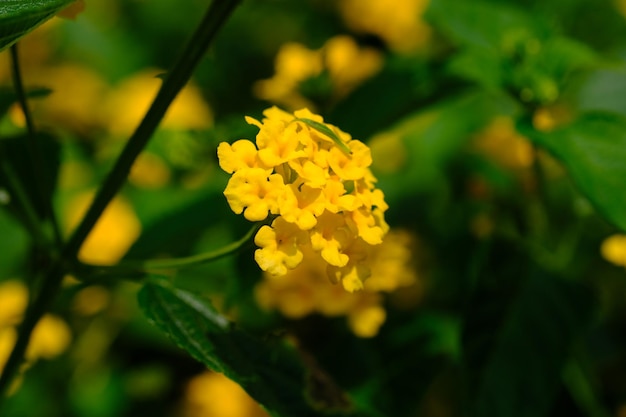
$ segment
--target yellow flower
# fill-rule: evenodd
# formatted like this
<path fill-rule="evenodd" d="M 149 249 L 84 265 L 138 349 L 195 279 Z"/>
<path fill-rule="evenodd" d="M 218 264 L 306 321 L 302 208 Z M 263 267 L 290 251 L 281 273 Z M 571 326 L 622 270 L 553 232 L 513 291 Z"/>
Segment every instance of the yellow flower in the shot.
<path fill-rule="evenodd" d="M 14 279 L 0 283 L 0 374 L 17 340 L 17 332 L 16 327 L 21 321 L 28 302 L 28 288 L 21 282 Z M 41 358 L 50 359 L 63 353 L 67 348 L 71 340 L 71 332 L 67 324 L 62 319 L 47 313 L 39 321 L 32 332 L 25 356 L 31 363 Z"/>
<path fill-rule="evenodd" d="M 14 325 L 20 322 L 22 318 L 22 315 L 26 308 L 28 303 L 28 291 L 25 285 L 19 281 L 13 280 L 10 280 L 0 283 L 0 327 L 8 325 Z"/>
<path fill-rule="evenodd" d="M 504 168 L 515 169 L 527 168 L 534 162 L 534 153 L 532 147 L 527 138 L 519 134 L 515 129 L 514 121 L 509 117 L 502 116 L 494 119 L 483 131 L 478 134 L 474 143 L 475 148 L 489 157 Z"/>
<path fill-rule="evenodd" d="M 257 233 L 254 240 L 256 245 L 261 248 L 255 251 L 255 260 L 264 271 L 277 276 L 285 275 L 289 269 L 295 268 L 303 259 L 303 254 L 301 250 L 302 234 L 300 229 L 296 226 L 285 221 L 283 218 L 279 217 L 273 221 L 271 227 L 266 225 L 262 227 Z"/>
<path fill-rule="evenodd" d="M 357 309 L 348 316 L 348 322 L 350 327 L 355 334 L 360 337 L 366 338 L 375 336 L 377 334 L 380 327 L 384 322 L 386 318 L 386 312 L 380 305 L 372 305 L 359 308 Z"/>
<path fill-rule="evenodd" d="M 617 234 L 609 237 L 604 240 L 601 246 L 601 253 L 603 258 L 608 261 L 616 265 L 626 267 L 626 235 L 621 234 Z"/>
<path fill-rule="evenodd" d="M 140 234 L 141 225 L 130 204 L 120 196 L 116 196 L 109 204 L 83 244 L 78 255 L 82 261 L 103 265 L 114 265 L 121 259 Z M 87 209 L 93 195 L 91 192 L 80 194 L 70 201 L 66 215 L 66 224 L 68 230 L 76 226 Z"/>
<path fill-rule="evenodd" d="M 417 277 L 413 263 L 414 253 L 414 239 L 410 233 L 400 230 L 396 231 L 392 230 L 385 238 L 382 244 L 377 246 L 369 246 L 357 239 L 350 240 L 346 237 L 344 249 L 347 262 L 342 266 L 331 266 L 323 256 L 319 256 L 312 246 L 307 245 L 296 248 L 302 251 L 303 259 L 293 270 L 289 270 L 285 276 L 277 278 L 266 273 L 263 280 L 255 287 L 255 297 L 260 307 L 266 310 L 277 310 L 288 318 L 297 319 L 316 313 L 331 317 L 345 316 L 349 327 L 357 337 L 374 337 L 386 318 L 381 292 L 392 292 L 400 288 L 408 288 L 417 284 Z M 334 220 L 339 220 L 339 216 L 330 216 L 326 214 L 320 218 L 320 222 L 332 228 Z M 344 290 L 345 286 L 354 286 L 353 290 L 360 289 L 365 276 L 373 274 L 366 282 L 362 291 L 350 293 Z M 333 280 L 343 279 L 344 287 L 330 284 L 328 275 L 337 273 Z M 366 264 L 362 262 L 366 258 L 370 259 Z"/>
<path fill-rule="evenodd" d="M 58 66 L 41 67 L 33 69 L 27 80 L 30 85 L 43 85 L 53 90 L 49 95 L 38 100 L 32 100 L 32 111 L 38 121 L 56 126 L 63 126 L 86 136 L 93 135 L 93 130 L 102 126 L 99 110 L 103 96 L 106 92 L 108 87 L 100 74 L 88 68 L 74 64 L 66 64 Z M 11 113 L 14 123 L 24 125 L 24 118 L 20 107 L 16 105 Z"/>
<path fill-rule="evenodd" d="M 212 372 L 205 372 L 194 377 L 188 382 L 185 393 L 182 416 L 187 417 L 268 417 L 268 415 L 239 385 L 229 379 L 224 375 Z"/>
<path fill-rule="evenodd" d="M 311 248 L 315 255 L 328 263 L 328 275 L 336 282 L 341 282 L 344 289 L 350 292 L 361 289 L 367 274 L 366 255 L 370 246 L 379 245 L 388 229 L 383 214 L 387 208 L 382 191 L 375 188 L 376 181 L 369 168 L 372 162 L 371 152 L 367 146 L 334 126 L 324 123 L 322 117 L 304 109 L 291 114 L 274 107 L 264 111 L 265 117 L 261 122 L 248 117 L 247 122 L 260 128 L 255 143 L 242 139 L 230 145 L 219 144 L 218 153 L 221 168 L 232 175 L 224 192 L 231 209 L 252 221 L 264 221 L 270 214 L 276 216 L 271 225 L 262 226 L 254 240 L 260 248 L 255 254 L 255 258 L 261 269 L 273 275 L 284 275 L 303 260 L 303 250 Z"/>
<path fill-rule="evenodd" d="M 390 48 L 398 52 L 407 53 L 424 48 L 430 39 L 431 35 L 431 28 L 424 21 L 422 17 L 428 5 L 428 0 L 396 0 L 392 5 L 386 0 L 340 0 L 339 5 L 339 11 L 349 27 L 357 32 L 373 34 L 379 36 L 388 44 Z"/>
<path fill-rule="evenodd" d="M 278 199 L 285 193 L 285 186 L 283 182 L 283 178 L 278 174 L 274 174 L 268 175 L 266 170 L 259 168 L 248 168 L 236 171 L 229 181 L 224 193 L 231 208 L 237 214 L 244 213 L 244 217 L 251 221 L 258 221 L 266 219 L 269 213 L 278 214 Z"/>
<path fill-rule="evenodd" d="M 128 178 L 131 183 L 138 187 L 153 189 L 159 188 L 165 186 L 170 180 L 171 174 L 168 165 L 164 162 L 162 158 L 151 152 L 142 152 L 134 163 Z"/>
<path fill-rule="evenodd" d="M 85 10 L 85 4 L 84 0 L 77 0 L 57 13 L 57 16 L 60 17 L 74 20 L 78 14 Z"/>
<path fill-rule="evenodd" d="M 332 89 L 330 95 L 332 99 L 337 99 L 345 96 L 361 83 L 378 72 L 383 65 L 383 58 L 380 52 L 372 48 L 359 46 L 352 37 L 341 35 L 329 39 L 319 50 L 311 50 L 303 45 L 291 42 L 283 45 L 278 52 L 275 59 L 275 75 L 271 78 L 258 81 L 254 87 L 255 96 L 286 107 L 290 109 L 295 109 L 304 107 L 313 108 L 313 104 L 299 92 L 300 85 L 307 80 L 325 74 L 329 76 Z"/>
<path fill-rule="evenodd" d="M 124 80 L 104 98 L 101 115 L 103 119 L 103 125 L 110 129 L 113 134 L 127 136 L 137 127 L 153 100 L 160 86 L 161 81 L 158 76 L 163 72 L 155 69 L 141 71 Z M 207 129 L 212 123 L 212 112 L 203 97 L 198 87 L 191 82 L 181 91 L 168 109 L 166 114 L 161 123 L 162 128 L 174 130 L 197 129 Z"/>

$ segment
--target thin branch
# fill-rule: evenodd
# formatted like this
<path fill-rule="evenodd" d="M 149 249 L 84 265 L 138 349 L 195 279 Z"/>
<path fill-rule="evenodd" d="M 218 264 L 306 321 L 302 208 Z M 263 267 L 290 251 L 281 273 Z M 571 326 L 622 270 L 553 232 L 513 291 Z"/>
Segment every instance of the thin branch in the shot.
<path fill-rule="evenodd" d="M 48 219 L 52 225 L 54 240 L 56 244 L 60 247 L 62 243 L 62 237 L 57 219 L 53 209 L 50 197 L 46 192 L 43 182 L 46 177 L 46 161 L 43 155 L 37 136 L 32 116 L 29 108 L 25 91 L 21 75 L 21 71 L 19 61 L 18 44 L 13 44 L 10 49 L 11 55 L 11 64 L 13 83 L 16 94 L 24 115 L 27 131 L 27 139 L 31 163 L 31 167 L 37 189 L 37 194 L 39 198 L 39 204 L 42 208 L 44 212 L 44 218 Z"/>
<path fill-rule="evenodd" d="M 212 251 L 196 255 L 186 257 L 165 259 L 159 259 L 136 261 L 124 261 L 112 266 L 103 266 L 80 263 L 76 269 L 82 273 L 80 279 L 92 281 L 94 278 L 87 278 L 96 276 L 99 281 L 101 275 L 126 277 L 131 281 L 140 281 L 144 278 L 146 273 L 153 271 L 179 269 L 197 266 L 208 263 L 235 253 L 251 241 L 256 233 L 266 222 L 255 224 L 243 237 L 227 245 Z"/>
<path fill-rule="evenodd" d="M 56 259 L 48 271 L 39 292 L 27 309 L 24 320 L 20 326 L 17 341 L 0 377 L 0 398 L 6 392 L 19 368 L 33 328 L 54 300 L 59 290 L 65 272 L 64 265 L 75 258 L 82 244 L 108 204 L 122 186 L 135 159 L 143 149 L 154 132 L 169 106 L 179 92 L 186 83 L 219 29 L 241 0 L 213 0 L 205 16 L 172 71 L 168 73 L 156 97 L 141 123 L 128 142 L 100 189 L 82 221 L 64 246 L 60 258 Z"/>

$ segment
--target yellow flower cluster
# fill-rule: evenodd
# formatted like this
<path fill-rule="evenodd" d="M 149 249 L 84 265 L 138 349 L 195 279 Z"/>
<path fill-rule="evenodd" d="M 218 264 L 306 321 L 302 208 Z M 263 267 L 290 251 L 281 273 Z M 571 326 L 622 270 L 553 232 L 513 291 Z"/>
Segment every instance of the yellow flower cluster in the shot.
<path fill-rule="evenodd" d="M 369 168 L 372 160 L 369 148 L 332 125 L 323 123 L 323 118 L 304 109 L 291 114 L 272 106 L 263 113 L 265 117 L 261 122 L 249 117 L 245 120 L 259 128 L 255 143 L 242 139 L 231 144 L 221 143 L 217 151 L 221 169 L 232 175 L 224 192 L 231 209 L 251 221 L 262 221 L 272 216 L 271 226 L 263 225 L 254 238 L 259 249 L 255 252 L 255 259 L 261 268 L 274 276 L 282 276 L 302 262 L 306 252 L 319 257 L 327 264 L 327 273 L 333 283 L 341 282 L 344 289 L 350 292 L 361 289 L 370 272 L 366 263 L 373 248 L 381 243 L 388 227 L 384 220 L 384 213 L 387 208 L 382 191 L 375 187 L 376 180 Z"/>
<path fill-rule="evenodd" d="M 373 48 L 367 47 L 360 47 L 352 37 L 341 35 L 329 39 L 319 50 L 312 50 L 301 44 L 293 42 L 286 43 L 280 48 L 275 59 L 275 73 L 272 78 L 261 80 L 256 83 L 254 87 L 255 96 L 290 109 L 296 109 L 304 107 L 312 108 L 313 104 L 299 92 L 299 86 L 308 79 L 319 76 L 324 73 L 328 74 L 333 89 L 332 94 L 334 98 L 340 98 L 346 95 L 361 83 L 379 71 L 383 64 L 382 54 Z"/>
<path fill-rule="evenodd" d="M 0 283 L 0 375 L 16 342 L 18 334 L 16 327 L 21 321 L 28 302 L 28 288 L 18 280 L 9 280 Z M 69 345 L 71 340 L 71 332 L 66 323 L 58 317 L 47 313 L 42 317 L 33 330 L 25 355 L 26 363 L 25 369 L 39 359 L 50 359 L 63 353 Z M 18 388 L 14 385 L 13 389 Z"/>
<path fill-rule="evenodd" d="M 431 37 L 431 27 L 422 19 L 430 1 L 424 0 L 401 0 L 395 1 L 391 4 L 384 0 L 342 0 L 338 3 L 339 10 L 347 25 L 353 30 L 357 32 L 374 34 L 382 38 L 392 50 L 402 53 L 408 53 L 424 48 L 428 43 Z"/>
<path fill-rule="evenodd" d="M 352 294 L 346 292 L 338 286 L 330 285 L 325 277 L 325 264 L 315 257 L 305 255 L 305 259 L 298 267 L 291 271 L 282 280 L 273 279 L 266 274 L 264 278 L 255 288 L 255 298 L 263 309 L 270 310 L 276 309 L 288 318 L 297 319 L 315 313 L 330 317 L 347 316 L 348 325 L 354 334 L 360 337 L 374 337 L 386 318 L 386 312 L 383 306 L 383 298 L 381 292 L 392 292 L 399 288 L 404 288 L 417 284 L 417 274 L 411 264 L 414 258 L 412 247 L 415 243 L 412 235 L 404 230 L 392 230 L 385 237 L 382 243 L 372 252 L 370 264 L 372 275 L 365 283 L 364 291 Z"/>

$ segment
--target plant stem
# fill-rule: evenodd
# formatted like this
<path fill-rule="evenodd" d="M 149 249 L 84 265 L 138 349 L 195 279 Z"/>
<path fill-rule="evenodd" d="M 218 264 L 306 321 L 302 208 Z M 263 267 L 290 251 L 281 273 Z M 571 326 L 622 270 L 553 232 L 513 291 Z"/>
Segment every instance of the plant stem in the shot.
<path fill-rule="evenodd" d="M 21 75 L 21 71 L 19 61 L 18 44 L 13 44 L 10 49 L 11 55 L 11 66 L 13 83 L 16 94 L 24 115 L 27 131 L 27 139 L 30 156 L 31 167 L 37 189 L 37 193 L 39 200 L 38 204 L 43 210 L 44 217 L 48 219 L 52 225 L 54 242 L 60 247 L 62 243 L 62 237 L 57 219 L 54 212 L 51 199 L 47 192 L 43 182 L 46 177 L 46 162 L 36 136 L 36 132 L 32 116 L 28 105 L 25 91 Z"/>
<path fill-rule="evenodd" d="M 266 222 L 255 225 L 243 236 L 238 240 L 215 250 L 200 254 L 186 257 L 166 259 L 159 259 L 135 261 L 122 261 L 115 265 L 111 266 L 102 266 L 80 263 L 78 269 L 87 272 L 87 275 L 128 275 L 130 280 L 135 281 L 143 279 L 146 273 L 151 271 L 184 268 L 196 266 L 211 262 L 234 253 L 250 242 L 255 234 Z"/>
<path fill-rule="evenodd" d="M 108 204 L 124 183 L 136 158 L 146 145 L 173 100 L 188 81 L 214 36 L 225 20 L 241 0 L 213 0 L 207 13 L 176 66 L 167 75 L 154 101 L 142 121 L 129 140 L 81 222 L 68 241 L 64 254 L 70 257 L 74 257 L 90 231 Z"/>
<path fill-rule="evenodd" d="M 190 78 L 194 70 L 219 29 L 241 0 L 213 0 L 207 12 L 174 68 L 167 75 L 149 110 L 140 124 L 129 140 L 117 161 L 101 187 L 83 219 L 61 251 L 61 257 L 55 260 L 45 276 L 41 289 L 27 309 L 23 323 L 19 327 L 18 339 L 0 377 L 0 401 L 8 388 L 19 368 L 32 331 L 34 327 L 58 293 L 65 272 L 64 265 L 74 260 L 82 244 L 110 201 L 122 186 L 134 161 L 151 137 L 172 101 Z"/>

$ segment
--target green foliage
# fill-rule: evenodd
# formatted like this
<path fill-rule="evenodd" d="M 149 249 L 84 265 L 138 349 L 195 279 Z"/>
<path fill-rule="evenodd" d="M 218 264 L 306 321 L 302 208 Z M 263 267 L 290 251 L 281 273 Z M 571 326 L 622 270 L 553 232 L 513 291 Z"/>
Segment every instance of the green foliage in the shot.
<path fill-rule="evenodd" d="M 272 416 L 315 416 L 316 412 L 305 399 L 305 374 L 293 350 L 282 344 L 268 345 L 233 327 L 231 323 L 214 309 L 207 300 L 185 290 L 174 288 L 166 282 L 153 279 L 142 287 L 138 295 L 141 308 L 150 321 L 168 335 L 175 343 L 212 370 L 223 373 L 238 383 L 268 410 Z"/>
<path fill-rule="evenodd" d="M 62 352 L 29 359 L 21 388 L 11 397 L 0 399 L 0 415 L 223 417 L 205 404 L 236 402 L 201 385 L 203 403 L 193 403 L 193 384 L 209 369 L 236 382 L 272 416 L 490 416 L 533 417 L 622 415 L 626 402 L 624 316 L 626 228 L 626 32 L 621 2 L 486 0 L 477 1 L 431 0 L 409 28 L 402 25 L 416 11 L 401 0 L 376 10 L 381 26 L 360 26 L 343 13 L 348 2 L 279 0 L 274 2 L 225 0 L 206 2 L 90 2 L 76 21 L 59 20 L 34 31 L 73 0 L 0 0 L 0 52 L 20 40 L 21 68 L 5 50 L 0 73 L 0 302 L 0 348 L 17 332 L 20 342 L 11 358 L 0 353 L 0 390 L 3 396 L 22 369 L 28 339 L 40 316 L 50 313 L 71 329 L 72 341 Z M 216 154 L 219 143 L 254 138 L 259 129 L 246 123 L 244 114 L 258 119 L 271 104 L 292 111 L 303 106 L 372 148 L 373 173 L 390 209 L 384 214 L 392 230 L 411 236 L 401 249 L 381 254 L 374 278 L 408 271 L 416 277 L 414 285 L 346 301 L 326 287 L 272 288 L 272 300 L 263 299 L 261 284 L 269 281 L 255 262 L 254 234 L 259 227 L 233 214 L 223 194 L 229 177 L 220 169 Z M 385 319 L 375 338 L 362 338 L 353 334 L 354 312 L 376 299 Z M 28 287 L 28 310 L 11 311 L 25 301 L 5 295 L 3 285 L 17 280 Z M 344 153 L 351 152 L 335 131 L 311 119 L 298 120 L 333 141 Z M 257 82 L 271 78 L 285 101 L 260 99 Z M 326 45 L 341 36 L 353 43 L 350 50 L 331 51 Z M 20 89 L 35 124 L 22 123 Z M 311 271 L 302 270 L 287 283 L 304 282 Z M 58 327 L 46 339 L 52 345 L 63 338 Z M 280 47 L 299 42 L 299 52 L 289 55 Z M 23 75 L 23 87 L 10 75 L 15 68 Z M 144 76 L 146 68 L 158 68 L 159 77 Z M 420 41 L 406 49 L 396 43 L 414 39 Z M 91 210 L 84 216 L 80 202 L 90 200 Z M 365 1 L 356 15 L 367 18 Z M 398 22 L 385 8 L 401 12 Z"/>
<path fill-rule="evenodd" d="M 10 46 L 21 38 L 52 17 L 59 11 L 77 0 L 5 0 L 0 7 L 0 51 Z"/>
<path fill-rule="evenodd" d="M 626 178 L 626 120 L 621 116 L 613 114 L 590 113 L 582 115 L 574 122 L 560 129 L 547 133 L 529 131 L 528 135 L 538 144 L 554 154 L 567 168 L 570 175 L 581 191 L 607 219 L 626 232 L 626 195 L 623 191 Z"/>

